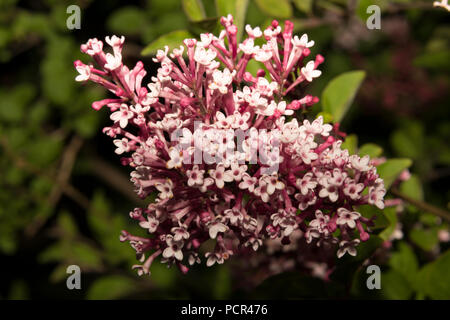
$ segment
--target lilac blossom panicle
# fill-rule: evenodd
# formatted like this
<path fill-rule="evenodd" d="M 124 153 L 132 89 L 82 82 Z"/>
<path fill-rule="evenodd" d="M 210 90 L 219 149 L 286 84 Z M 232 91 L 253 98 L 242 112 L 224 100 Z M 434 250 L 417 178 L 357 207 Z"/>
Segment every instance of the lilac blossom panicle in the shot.
<path fill-rule="evenodd" d="M 78 72 L 77 81 L 94 81 L 117 96 L 92 103 L 94 109 L 109 108 L 112 125 L 102 130 L 112 138 L 122 164 L 132 167 L 131 179 L 139 196 L 144 199 L 155 193 L 157 199 L 144 208 L 135 208 L 130 215 L 150 236 L 136 236 L 122 230 L 120 241 L 128 241 L 136 253 L 140 264 L 133 266 L 139 275 L 150 274 L 150 267 L 156 258 L 170 266 L 174 264 L 185 274 L 189 267 L 204 260 L 207 266 L 221 263 L 243 250 L 256 251 L 271 241 L 278 240 L 287 245 L 301 237 L 308 247 L 332 247 L 338 258 L 346 254 L 355 256 L 358 243 L 369 240 L 369 228 L 374 222 L 356 211 L 355 207 L 367 204 L 383 209 L 386 190 L 368 156 L 360 158 L 341 148 L 343 134 L 319 117 L 313 121 L 300 122 L 292 116 L 297 109 L 303 111 L 319 101 L 317 97 L 306 95 L 299 99 L 288 100 L 289 93 L 297 86 L 304 88 L 322 73 L 317 68 L 325 59 L 320 55 L 309 61 L 310 49 L 315 43 L 306 36 L 293 36 L 293 23 L 286 21 L 283 29 L 276 20 L 264 31 L 246 26 L 247 38 L 241 43 L 237 43 L 237 30 L 232 15 L 220 18 L 224 29 L 218 37 L 208 33 L 198 39 L 185 39 L 184 45 L 169 52 L 168 46 L 157 52 L 153 60 L 161 65 L 147 86 L 141 85 L 146 72 L 140 60 L 131 70 L 121 62 L 124 37 L 106 37 L 106 43 L 113 49 L 105 54 L 102 41 L 91 39 L 80 49 L 92 57 L 98 67 L 87 65 L 78 60 L 74 64 Z M 233 138 L 228 140 L 224 147 L 205 137 L 215 129 L 249 131 L 238 146 Z M 252 59 L 266 66 L 254 75 L 245 70 Z M 276 143 L 276 151 L 268 156 L 254 159 L 255 143 L 261 154 Z M 194 161 L 196 147 L 215 161 Z M 212 249 L 205 253 L 201 245 L 208 241 L 214 242 Z M 256 38 L 262 38 L 263 45 L 256 45 Z M 264 131 L 265 135 L 256 136 L 251 133 Z M 200 123 L 199 130 L 194 130 L 194 123 Z M 195 138 L 199 131 L 203 139 Z M 276 170 L 265 170 L 276 165 Z"/>

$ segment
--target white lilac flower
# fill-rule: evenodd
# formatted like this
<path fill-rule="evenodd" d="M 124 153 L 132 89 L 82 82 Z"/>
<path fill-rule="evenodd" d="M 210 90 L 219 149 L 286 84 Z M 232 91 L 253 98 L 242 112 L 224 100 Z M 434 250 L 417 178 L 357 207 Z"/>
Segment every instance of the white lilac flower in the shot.
<path fill-rule="evenodd" d="M 189 233 L 184 227 L 175 227 L 171 229 L 171 231 L 173 234 L 174 235 L 173 238 L 174 241 L 180 241 L 189 239 L 190 234 Z"/>
<path fill-rule="evenodd" d="M 315 45 L 313 40 L 309 41 L 308 42 L 308 38 L 307 34 L 303 34 L 299 39 L 298 36 L 294 36 L 294 37 L 292 40 L 293 45 L 300 48 L 309 48 Z"/>
<path fill-rule="evenodd" d="M 299 189 L 304 197 L 306 195 L 317 186 L 317 182 L 313 179 L 313 174 L 310 172 L 306 174 L 301 178 L 302 179 L 298 178 L 296 183 Z"/>
<path fill-rule="evenodd" d="M 336 202 L 338 198 L 339 194 L 338 191 L 339 189 L 335 185 L 327 183 L 326 185 L 323 185 L 323 187 L 320 191 L 319 193 L 319 197 L 324 198 L 330 198 L 328 199 L 332 202 Z"/>
<path fill-rule="evenodd" d="M 249 38 L 243 43 L 239 45 L 239 49 L 245 54 L 247 55 L 251 55 L 255 53 L 259 50 L 259 46 L 254 46 L 254 42 L 252 38 Z"/>
<path fill-rule="evenodd" d="M 315 217 L 315 219 L 310 222 L 309 226 L 315 228 L 319 230 L 323 230 L 326 226 L 330 219 L 331 218 L 327 215 L 323 214 L 321 210 L 316 210 Z"/>
<path fill-rule="evenodd" d="M 239 221 L 240 222 L 243 221 L 244 217 L 242 210 L 235 208 L 231 208 L 233 209 L 226 209 L 224 212 L 224 217 L 229 221 L 231 225 L 237 225 Z"/>
<path fill-rule="evenodd" d="M 371 187 L 369 189 L 369 194 L 368 203 L 376 206 L 380 209 L 384 209 L 384 203 L 383 198 L 384 200 L 384 195 L 386 194 L 386 190 L 382 187 L 379 188 Z"/>
<path fill-rule="evenodd" d="M 183 157 L 183 151 L 178 149 L 179 148 L 172 147 L 174 148 L 169 149 L 169 153 L 170 159 L 167 161 L 166 166 L 169 169 L 182 167 Z"/>
<path fill-rule="evenodd" d="M 344 208 L 340 208 L 337 210 L 338 218 L 336 222 L 339 225 L 345 225 L 349 227 L 350 228 L 355 228 L 356 224 L 356 220 L 358 220 L 361 216 L 361 214 L 357 212 L 353 211 L 349 211 L 348 209 Z"/>
<path fill-rule="evenodd" d="M 129 152 L 130 150 L 130 148 L 129 143 L 127 138 L 123 138 L 121 139 L 115 139 L 113 142 L 116 147 L 115 153 L 120 155 L 121 154 L 125 152 Z"/>
<path fill-rule="evenodd" d="M 173 182 L 169 179 L 167 179 L 165 183 L 159 183 L 155 185 L 156 189 L 160 192 L 158 196 L 162 199 L 168 199 L 173 197 L 173 191 L 172 193 L 173 186 Z"/>
<path fill-rule="evenodd" d="M 278 180 L 278 175 L 275 173 L 271 175 L 263 175 L 260 179 L 261 182 L 262 180 L 267 183 L 267 192 L 270 196 L 272 194 L 277 190 L 282 190 L 285 188 L 285 184 L 282 182 Z"/>
<path fill-rule="evenodd" d="M 225 182 L 229 182 L 233 181 L 233 177 L 230 171 L 225 171 L 225 168 L 223 164 L 218 164 L 220 165 L 217 165 L 216 169 L 210 169 L 209 172 L 210 177 L 214 179 L 218 188 L 223 188 L 225 183 Z"/>
<path fill-rule="evenodd" d="M 210 65 L 213 60 L 216 56 L 216 52 L 210 49 L 206 49 L 202 46 L 198 46 L 195 51 L 195 53 L 194 57 L 195 61 L 202 65 L 206 66 Z"/>
<path fill-rule="evenodd" d="M 235 162 L 234 161 L 231 165 L 229 172 L 233 178 L 234 181 L 241 181 L 244 174 L 247 170 L 247 165 L 239 165 L 239 163 Z"/>
<path fill-rule="evenodd" d="M 232 124 L 234 119 L 231 117 L 226 117 L 222 112 L 218 111 L 217 113 L 216 111 L 216 125 L 218 128 L 222 128 L 226 129 L 231 127 Z"/>
<path fill-rule="evenodd" d="M 208 227 L 209 231 L 209 235 L 211 239 L 216 239 L 218 233 L 222 233 L 227 231 L 228 229 L 228 227 L 222 223 L 218 221 L 214 221 L 216 222 L 211 222 L 209 226 Z"/>
<path fill-rule="evenodd" d="M 141 221 L 139 224 L 142 228 L 147 229 L 150 233 L 154 233 L 156 230 L 159 224 L 159 220 L 154 216 L 152 215 L 148 215 L 147 218 L 147 220 Z"/>
<path fill-rule="evenodd" d="M 258 185 L 259 186 L 254 189 L 254 194 L 260 197 L 264 202 L 268 202 L 270 198 L 270 195 L 268 191 L 268 186 L 266 181 L 261 179 L 260 178 Z"/>
<path fill-rule="evenodd" d="M 187 170 L 187 176 L 189 177 L 188 182 L 187 182 L 189 186 L 199 185 L 203 185 L 203 177 L 205 170 L 200 170 L 198 166 L 199 165 L 194 165 L 192 169 L 193 170 Z"/>
<path fill-rule="evenodd" d="M 176 241 L 172 235 L 167 235 L 166 238 L 166 242 L 167 246 L 164 250 L 162 254 L 164 258 L 168 259 L 173 257 L 178 260 L 181 261 L 183 258 L 183 254 L 182 249 L 184 244 L 183 241 Z"/>
<path fill-rule="evenodd" d="M 214 38 L 214 35 L 210 33 L 203 33 L 205 34 L 200 34 L 200 37 L 201 41 L 197 43 L 199 44 L 199 45 L 205 48 L 208 48 L 211 44 Z"/>
<path fill-rule="evenodd" d="M 190 266 L 191 264 L 191 266 L 195 264 L 195 263 L 200 264 L 201 262 L 200 257 L 199 259 L 198 253 L 194 252 L 190 252 L 188 258 L 188 262 Z"/>
<path fill-rule="evenodd" d="M 130 111 L 128 106 L 126 104 L 122 104 L 119 109 L 119 110 L 115 112 L 110 115 L 110 119 L 114 121 L 114 122 L 118 122 L 121 128 L 125 128 L 128 124 L 129 119 L 133 118 L 134 115 L 132 111 Z"/>
<path fill-rule="evenodd" d="M 94 39 L 89 39 L 87 43 L 86 44 L 81 46 L 82 51 L 86 53 L 91 56 L 93 56 L 101 53 L 103 49 L 103 43 L 96 38 L 92 38 Z"/>
<path fill-rule="evenodd" d="M 202 192 L 206 192 L 208 187 L 214 184 L 214 179 L 208 177 L 203 180 L 203 183 L 201 187 L 200 186 L 200 191 Z"/>
<path fill-rule="evenodd" d="M 225 94 L 228 92 L 228 87 L 232 82 L 235 72 L 236 71 L 230 72 L 229 68 L 225 68 L 224 71 L 217 70 L 214 70 L 212 74 L 213 80 L 209 85 L 210 90 L 218 90 L 220 93 Z"/>
<path fill-rule="evenodd" d="M 108 52 L 105 56 L 106 61 L 105 68 L 111 71 L 113 71 L 120 67 L 122 64 L 122 58 L 120 54 L 117 54 L 113 55 L 109 53 Z"/>
<path fill-rule="evenodd" d="M 358 200 L 356 199 L 360 198 L 360 193 L 364 190 L 365 186 L 363 183 L 353 183 L 355 182 L 351 180 L 347 180 L 347 182 L 343 190 L 344 194 L 348 196 L 353 200 Z"/>
<path fill-rule="evenodd" d="M 266 78 L 260 77 L 259 77 L 256 84 L 255 89 L 263 95 L 265 96 L 269 96 L 269 97 L 273 95 L 274 91 L 278 90 L 279 86 L 277 82 L 269 82 Z"/>
<path fill-rule="evenodd" d="M 264 46 L 258 50 L 256 50 L 255 55 L 254 57 L 256 61 L 260 62 L 264 62 L 263 63 L 268 61 L 272 58 L 273 54 L 272 55 L 272 50 L 267 47 L 264 47 Z"/>
<path fill-rule="evenodd" d="M 76 76 L 75 80 L 80 82 L 89 80 L 91 74 L 91 70 L 89 66 L 82 64 L 84 65 L 80 65 L 76 66 L 76 70 L 78 71 L 79 75 Z"/>
<path fill-rule="evenodd" d="M 150 109 L 150 107 L 148 106 L 142 106 L 142 105 L 138 103 L 136 104 L 131 106 L 130 109 L 137 114 L 140 114 L 148 112 Z"/>
<path fill-rule="evenodd" d="M 262 246 L 263 242 L 261 239 L 253 237 L 249 238 L 244 244 L 245 247 L 250 247 L 255 251 L 256 251 Z"/>
<path fill-rule="evenodd" d="M 441 0 L 439 1 L 434 1 L 433 3 L 433 7 L 441 7 L 447 10 L 448 11 L 450 11 L 450 5 L 448 4 L 448 0 Z"/>
<path fill-rule="evenodd" d="M 306 65 L 306 66 L 301 69 L 301 72 L 305 79 L 310 82 L 315 78 L 319 77 L 321 75 L 321 71 L 316 69 L 315 68 L 315 64 L 313 61 L 309 61 Z"/>
<path fill-rule="evenodd" d="M 250 191 L 248 192 L 253 192 L 258 181 L 259 180 L 255 177 L 252 177 L 246 173 L 242 176 L 242 182 L 240 182 L 239 187 L 241 189 L 247 189 Z"/>
<path fill-rule="evenodd" d="M 233 115 L 233 121 L 231 125 L 233 129 L 239 129 L 244 131 L 248 129 L 248 121 L 250 117 L 250 113 L 248 112 L 244 112 L 246 113 L 242 114 L 237 111 L 235 111 Z"/>
<path fill-rule="evenodd" d="M 216 263 L 219 264 L 223 264 L 224 262 L 222 256 L 217 253 L 211 253 L 209 252 L 205 254 L 205 256 L 207 259 L 206 265 L 209 267 L 210 267 Z"/>
<path fill-rule="evenodd" d="M 248 33 L 251 38 L 258 38 L 262 36 L 262 32 L 260 28 L 260 27 L 251 28 L 251 27 L 248 23 L 245 27 L 246 32 Z"/>
<path fill-rule="evenodd" d="M 363 172 L 367 171 L 371 169 L 371 165 L 369 163 L 370 159 L 367 155 L 362 158 L 360 158 L 356 155 L 353 155 L 349 157 L 350 162 L 353 168 L 354 168 L 359 171 Z"/>
<path fill-rule="evenodd" d="M 337 257 L 340 258 L 346 254 L 347 253 L 352 256 L 356 256 L 357 252 L 356 247 L 360 242 L 360 240 L 358 239 L 354 239 L 350 241 L 344 240 L 339 243 L 339 248 L 337 252 Z"/>

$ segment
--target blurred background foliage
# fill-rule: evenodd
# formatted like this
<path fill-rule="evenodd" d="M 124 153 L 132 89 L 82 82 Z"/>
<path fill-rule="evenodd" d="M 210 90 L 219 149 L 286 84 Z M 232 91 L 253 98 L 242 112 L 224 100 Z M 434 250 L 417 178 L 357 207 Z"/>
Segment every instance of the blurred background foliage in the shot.
<path fill-rule="evenodd" d="M 448 241 L 448 222 L 436 215 L 436 207 L 445 214 L 449 210 L 450 138 L 448 86 L 450 65 L 448 12 L 441 8 L 432 8 L 432 1 L 400 0 L 138 0 L 130 1 L 0 0 L 0 297 L 5 299 L 56 298 L 79 299 L 152 298 L 327 298 L 450 299 L 450 255 Z M 111 34 L 126 35 L 127 41 L 123 55 L 127 63 L 143 60 L 150 75 L 156 70 L 150 54 L 167 43 L 173 47 L 183 38 L 218 29 L 217 17 L 232 12 L 239 25 L 266 26 L 274 19 L 294 21 L 296 34 L 306 33 L 316 42 L 312 54 L 321 53 L 325 58 L 321 76 L 311 88 L 311 93 L 321 97 L 321 102 L 313 108 L 313 114 L 321 113 L 338 122 L 351 105 L 340 127 L 349 134 L 345 145 L 351 152 L 396 158 L 380 166 L 379 170 L 398 192 L 388 197 L 402 196 L 408 200 L 401 211 L 392 207 L 379 213 L 378 234 L 362 245 L 357 258 L 343 258 L 329 283 L 296 271 L 271 277 L 255 288 L 241 286 L 243 274 L 234 271 L 237 260 L 215 268 L 197 267 L 185 275 L 155 262 L 151 277 L 138 278 L 130 268 L 135 262 L 134 250 L 118 241 L 120 230 L 125 229 L 139 233 L 126 214 L 135 206 L 142 203 L 134 195 L 127 171 L 121 167 L 110 139 L 101 133 L 101 128 L 109 123 L 105 110 L 96 113 L 90 108 L 91 102 L 104 96 L 105 92 L 95 86 L 76 83 L 72 61 L 83 58 L 78 46 L 92 37 L 102 38 Z M 362 267 L 369 257 L 382 268 L 382 290 L 368 290 L 365 286 L 367 275 Z M 82 272 L 82 290 L 67 290 L 66 285 L 66 267 L 72 264 L 80 265 Z M 372 4 L 379 5 L 382 11 L 381 30 L 366 29 L 366 8 Z M 67 7 L 75 3 L 81 7 L 81 30 L 67 30 Z M 382 249 L 400 224 L 403 238 L 392 242 L 390 252 Z M 407 166 L 413 175 L 402 184 L 396 178 Z"/>

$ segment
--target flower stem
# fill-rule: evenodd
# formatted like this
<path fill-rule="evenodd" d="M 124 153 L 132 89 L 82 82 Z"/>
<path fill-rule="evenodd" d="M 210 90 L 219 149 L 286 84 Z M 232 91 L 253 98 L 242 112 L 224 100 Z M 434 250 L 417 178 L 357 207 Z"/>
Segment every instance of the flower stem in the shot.
<path fill-rule="evenodd" d="M 450 221 L 450 212 L 427 203 L 419 200 L 414 199 L 404 194 L 397 190 L 397 189 L 394 188 L 390 190 L 392 194 L 406 201 L 420 209 L 424 210 L 440 217 L 448 221 Z"/>

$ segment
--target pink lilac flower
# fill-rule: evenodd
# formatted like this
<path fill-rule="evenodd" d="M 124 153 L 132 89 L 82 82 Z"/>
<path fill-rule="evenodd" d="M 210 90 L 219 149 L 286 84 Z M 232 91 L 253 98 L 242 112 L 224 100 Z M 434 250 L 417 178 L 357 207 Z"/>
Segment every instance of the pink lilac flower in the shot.
<path fill-rule="evenodd" d="M 150 267 L 155 260 L 176 266 L 184 273 L 192 266 L 203 261 L 210 267 L 246 250 L 257 254 L 277 242 L 284 252 L 332 252 L 339 257 L 345 254 L 355 255 L 357 245 L 362 241 L 367 241 L 372 220 L 358 213 L 358 206 L 367 204 L 383 208 L 386 190 L 369 158 L 351 155 L 341 147 L 343 135 L 319 117 L 313 121 L 295 118 L 295 110 L 305 110 L 318 102 L 318 98 L 307 94 L 293 100 L 288 93 L 300 84 L 303 92 L 309 83 L 322 74 L 317 68 L 325 60 L 321 55 L 308 59 L 315 41 L 293 35 L 293 24 L 287 20 L 283 29 L 275 19 L 266 30 L 245 26 L 249 38 L 237 43 L 237 28 L 230 15 L 221 19 L 224 29 L 218 37 L 208 33 L 200 35 L 200 40 L 186 39 L 181 46 L 170 51 L 168 47 L 158 50 L 153 60 L 161 66 L 147 84 L 142 83 L 147 72 L 140 60 L 132 69 L 122 63 L 123 37 L 107 37 L 106 42 L 112 49 L 105 53 L 102 40 L 92 39 L 81 46 L 81 50 L 92 57 L 97 66 L 88 66 L 76 60 L 77 81 L 89 80 L 103 86 L 117 97 L 93 102 L 92 106 L 96 111 L 106 106 L 111 113 L 112 124 L 103 130 L 113 141 L 122 163 L 132 168 L 131 180 L 139 197 L 145 198 L 156 195 L 155 201 L 144 208 L 137 208 L 129 214 L 150 236 L 136 236 L 122 230 L 120 241 L 129 243 L 136 252 L 140 263 L 132 267 L 140 274 L 150 274 Z M 251 60 L 261 62 L 266 67 L 252 74 L 247 68 Z M 206 242 L 214 244 L 205 255 L 200 255 Z M 292 266 L 292 261 L 287 260 L 279 265 Z M 239 131 L 246 133 L 237 138 L 232 134 Z"/>

